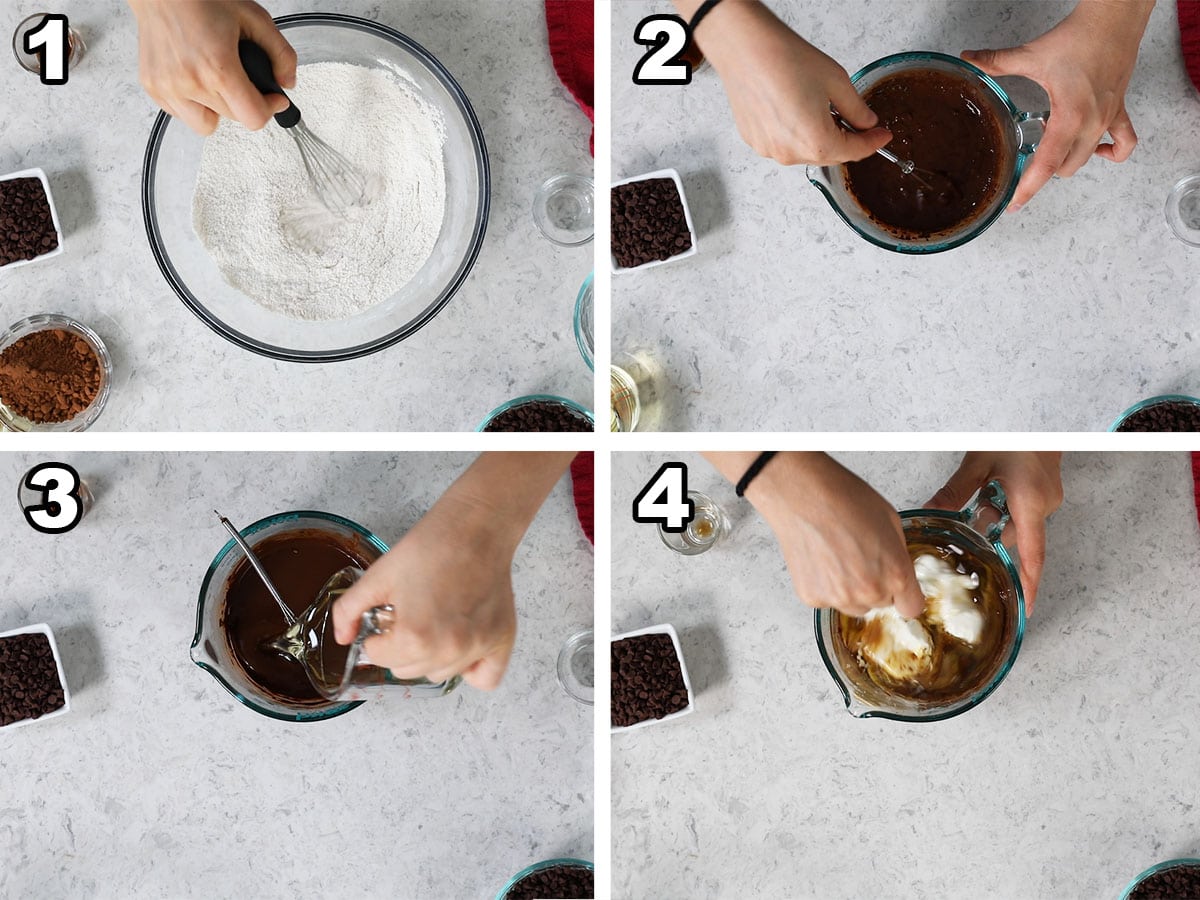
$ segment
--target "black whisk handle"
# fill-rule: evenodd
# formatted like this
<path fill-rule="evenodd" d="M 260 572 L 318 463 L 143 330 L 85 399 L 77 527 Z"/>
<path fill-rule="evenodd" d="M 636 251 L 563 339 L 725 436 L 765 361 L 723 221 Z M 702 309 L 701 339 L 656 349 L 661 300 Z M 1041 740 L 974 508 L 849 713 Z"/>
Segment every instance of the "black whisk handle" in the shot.
<path fill-rule="evenodd" d="M 242 39 L 238 46 L 240 60 L 250 80 L 259 91 L 264 94 L 276 93 L 288 97 L 274 76 L 270 58 L 260 46 L 249 40 Z M 282 128 L 292 128 L 300 121 L 301 113 L 289 97 L 289 107 L 273 117 Z"/>

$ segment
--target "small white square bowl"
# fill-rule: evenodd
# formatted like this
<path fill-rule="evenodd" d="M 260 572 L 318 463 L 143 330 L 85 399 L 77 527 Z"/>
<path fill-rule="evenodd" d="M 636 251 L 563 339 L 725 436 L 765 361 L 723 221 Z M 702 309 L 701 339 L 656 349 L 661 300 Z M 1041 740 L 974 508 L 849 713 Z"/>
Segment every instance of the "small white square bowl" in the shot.
<path fill-rule="evenodd" d="M 60 654 L 52 631 L 49 626 L 43 623 L 29 626 L 6 632 L 0 633 L 0 639 L 29 634 L 43 634 L 47 637 L 54 659 L 59 680 L 62 686 L 64 703 L 59 709 L 36 718 L 23 719 L 5 726 L 0 726 L 0 730 L 12 729 L 33 723 L 39 723 L 66 714 L 70 709 L 70 696 Z"/>
<path fill-rule="evenodd" d="M 613 636 L 610 643 L 615 643 L 623 639 L 652 634 L 666 634 L 670 636 L 680 668 L 687 695 L 688 703 L 685 708 L 658 719 L 649 719 L 627 726 L 610 726 L 611 733 L 615 734 L 667 722 L 687 715 L 693 712 L 695 708 L 693 692 L 677 633 L 671 624 L 661 624 Z"/>
<path fill-rule="evenodd" d="M 0 271 L 17 268 L 25 265 L 42 261 L 62 254 L 64 250 L 64 240 L 61 226 L 48 180 L 43 170 L 39 168 L 33 168 L 5 175 L 0 175 L 0 182 L 29 177 L 36 177 L 41 181 L 51 212 L 51 216 L 57 237 L 58 243 L 55 249 L 28 260 L 19 260 L 0 267 Z"/>
<path fill-rule="evenodd" d="M 615 188 L 626 184 L 660 178 L 669 178 L 673 180 L 678 191 L 691 241 L 691 246 L 687 250 L 663 260 L 656 260 L 634 267 L 621 267 L 610 251 L 611 271 L 615 274 L 627 273 L 651 268 L 691 257 L 698 253 L 698 242 L 696 232 L 679 173 L 672 167 L 624 179 L 613 183 L 610 188 Z"/>

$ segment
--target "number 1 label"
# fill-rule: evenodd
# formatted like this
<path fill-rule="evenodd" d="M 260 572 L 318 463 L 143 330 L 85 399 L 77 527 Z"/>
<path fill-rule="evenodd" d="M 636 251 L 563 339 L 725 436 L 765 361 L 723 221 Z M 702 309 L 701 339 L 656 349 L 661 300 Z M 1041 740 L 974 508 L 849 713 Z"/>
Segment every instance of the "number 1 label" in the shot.
<path fill-rule="evenodd" d="M 35 28 L 25 33 L 23 41 L 25 53 L 38 56 L 40 67 L 40 77 L 43 84 L 52 85 L 63 85 L 67 83 L 69 50 L 68 35 L 69 27 L 68 16 L 60 14 L 46 14 L 40 24 Z"/>

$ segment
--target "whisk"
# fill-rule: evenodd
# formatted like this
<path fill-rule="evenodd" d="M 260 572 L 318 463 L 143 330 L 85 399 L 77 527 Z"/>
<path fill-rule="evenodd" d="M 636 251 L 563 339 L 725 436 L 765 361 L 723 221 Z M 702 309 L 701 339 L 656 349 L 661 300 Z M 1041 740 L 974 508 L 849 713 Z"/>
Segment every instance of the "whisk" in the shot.
<path fill-rule="evenodd" d="M 290 100 L 287 109 L 275 115 L 275 121 L 292 136 L 298 148 L 311 184 L 317 197 L 326 208 L 340 216 L 344 216 L 348 210 L 364 203 L 366 192 L 366 180 L 361 172 L 343 156 L 310 130 L 302 119 L 300 110 L 287 96 L 274 77 L 270 58 L 260 46 L 249 40 L 240 40 L 239 55 L 243 66 L 252 83 L 262 94 L 277 93 Z"/>

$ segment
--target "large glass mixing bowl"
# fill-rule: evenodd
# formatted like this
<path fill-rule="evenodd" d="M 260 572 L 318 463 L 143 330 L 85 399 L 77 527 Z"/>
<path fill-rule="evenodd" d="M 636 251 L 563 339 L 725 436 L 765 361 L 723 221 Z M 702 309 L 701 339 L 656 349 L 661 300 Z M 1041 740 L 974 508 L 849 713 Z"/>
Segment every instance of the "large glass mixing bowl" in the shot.
<path fill-rule="evenodd" d="M 446 211 L 441 231 L 431 255 L 417 275 L 385 301 L 348 319 L 332 321 L 304 321 L 271 312 L 227 283 L 192 228 L 192 197 L 205 141 L 182 123 L 160 112 L 152 129 L 145 157 L 142 189 L 143 211 L 150 245 L 164 277 L 182 300 L 204 323 L 233 343 L 269 357 L 300 362 L 330 362 L 364 356 L 407 338 L 436 316 L 467 277 L 481 247 L 489 214 L 490 172 L 483 134 L 469 101 L 453 77 L 431 54 L 405 35 L 373 22 L 343 15 L 298 14 L 275 20 L 297 52 L 301 64 L 328 61 L 349 63 L 386 70 L 408 79 L 423 98 L 440 110 L 445 122 Z"/>

